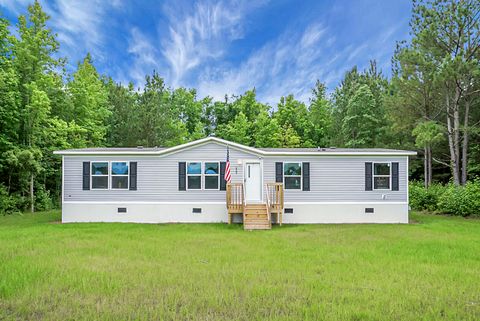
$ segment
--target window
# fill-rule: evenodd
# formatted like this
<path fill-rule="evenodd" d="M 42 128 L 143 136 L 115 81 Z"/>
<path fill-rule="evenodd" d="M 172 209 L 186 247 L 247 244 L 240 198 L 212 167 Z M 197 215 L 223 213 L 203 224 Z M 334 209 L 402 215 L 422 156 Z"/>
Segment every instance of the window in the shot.
<path fill-rule="evenodd" d="M 375 190 L 390 189 L 391 171 L 391 167 L 390 163 L 374 163 L 373 182 L 373 189 Z"/>
<path fill-rule="evenodd" d="M 191 162 L 187 163 L 187 189 L 201 189 L 201 176 L 202 178 L 201 163 L 199 162 Z"/>
<path fill-rule="evenodd" d="M 207 162 L 205 163 L 204 174 L 204 188 L 207 189 L 219 189 L 219 163 L 217 162 Z"/>
<path fill-rule="evenodd" d="M 284 163 L 284 181 L 285 189 L 301 189 L 302 171 L 302 164 L 300 163 L 294 162 L 296 163 Z"/>
<path fill-rule="evenodd" d="M 112 162 L 111 165 L 111 188 L 114 189 L 128 189 L 129 177 L 129 163 L 127 162 Z"/>
<path fill-rule="evenodd" d="M 92 162 L 91 165 L 91 189 L 108 189 L 108 162 Z"/>

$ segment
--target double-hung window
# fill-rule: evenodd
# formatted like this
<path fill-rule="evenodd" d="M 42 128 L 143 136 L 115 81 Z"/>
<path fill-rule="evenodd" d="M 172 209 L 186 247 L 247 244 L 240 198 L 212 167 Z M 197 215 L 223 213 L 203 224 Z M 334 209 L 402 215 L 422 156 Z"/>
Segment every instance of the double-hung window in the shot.
<path fill-rule="evenodd" d="M 91 189 L 108 189 L 108 176 L 109 178 L 108 171 L 109 173 L 108 166 L 108 162 L 91 162 Z"/>
<path fill-rule="evenodd" d="M 111 165 L 111 188 L 114 189 L 128 189 L 129 177 L 129 163 L 127 162 L 112 162 Z"/>
<path fill-rule="evenodd" d="M 219 162 L 205 162 L 204 171 L 204 188 L 207 189 L 211 189 L 218 190 L 219 188 Z"/>
<path fill-rule="evenodd" d="M 376 190 L 390 189 L 391 175 L 391 164 L 389 163 L 374 163 L 373 166 L 374 166 L 373 173 L 373 189 Z"/>
<path fill-rule="evenodd" d="M 284 173 L 284 183 L 285 189 L 296 189 L 300 190 L 302 185 L 302 163 L 298 162 L 289 162 L 283 164 L 284 168 L 283 167 Z"/>
<path fill-rule="evenodd" d="M 200 189 L 201 189 L 201 176 L 202 178 L 201 162 L 188 162 L 187 165 L 187 189 L 191 190 Z"/>

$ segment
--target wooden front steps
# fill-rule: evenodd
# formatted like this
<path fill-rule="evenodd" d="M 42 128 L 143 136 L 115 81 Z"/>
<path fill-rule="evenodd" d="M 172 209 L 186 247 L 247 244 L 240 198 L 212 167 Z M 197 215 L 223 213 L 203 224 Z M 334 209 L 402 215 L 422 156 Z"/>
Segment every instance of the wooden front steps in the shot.
<path fill-rule="evenodd" d="M 266 204 L 247 204 L 244 206 L 243 217 L 243 224 L 245 230 L 264 230 L 271 229 L 271 221 Z"/>

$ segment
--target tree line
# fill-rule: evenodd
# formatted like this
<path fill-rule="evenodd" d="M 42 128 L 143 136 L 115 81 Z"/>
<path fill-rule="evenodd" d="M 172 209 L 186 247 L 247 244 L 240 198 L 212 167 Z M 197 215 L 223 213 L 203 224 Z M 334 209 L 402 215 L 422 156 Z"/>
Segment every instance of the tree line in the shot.
<path fill-rule="evenodd" d="M 145 77 L 145 83 L 141 89 L 119 83 L 107 75 L 100 75 L 94 66 L 91 55 L 87 55 L 72 74 L 66 71 L 66 58 L 59 58 L 59 42 L 48 25 L 48 17 L 37 0 L 29 6 L 26 15 L 20 15 L 12 33 L 7 19 L 0 18 L 0 212 L 47 209 L 59 203 L 61 179 L 61 160 L 51 152 L 60 149 L 107 146 L 172 146 L 212 135 L 254 147 L 312 147 L 393 148 L 418 150 L 421 157 L 411 162 L 411 175 L 428 186 L 434 181 L 445 182 L 451 180 L 457 185 L 463 185 L 480 172 L 479 120 L 480 36 L 479 27 L 480 5 L 478 1 L 413 0 L 410 27 L 411 40 L 398 42 L 392 61 L 392 76 L 388 79 L 372 60 L 365 71 L 354 67 L 345 74 L 340 84 L 330 93 L 320 79 L 314 84 L 308 102 L 303 102 L 286 93 L 274 106 L 257 101 L 255 87 L 240 95 L 226 95 L 222 101 L 198 97 L 195 88 L 168 88 L 160 74 L 154 71 Z"/>

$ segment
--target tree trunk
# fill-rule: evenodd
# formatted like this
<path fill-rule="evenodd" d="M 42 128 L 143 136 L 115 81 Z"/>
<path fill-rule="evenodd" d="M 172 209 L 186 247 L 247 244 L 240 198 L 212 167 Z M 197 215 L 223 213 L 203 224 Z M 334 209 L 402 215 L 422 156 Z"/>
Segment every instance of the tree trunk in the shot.
<path fill-rule="evenodd" d="M 428 183 L 427 181 L 428 186 L 430 186 L 432 182 L 432 178 L 433 174 L 432 169 L 432 151 L 431 146 L 428 146 L 428 159 L 427 157 L 428 170 L 427 174 L 428 178 Z"/>
<path fill-rule="evenodd" d="M 425 146 L 424 151 L 424 184 L 425 188 L 428 188 L 429 185 L 428 180 L 428 146 Z"/>
<path fill-rule="evenodd" d="M 31 208 L 31 212 L 33 213 L 35 209 L 34 208 L 34 176 L 35 175 L 31 174 L 30 181 L 30 194 Z"/>
<path fill-rule="evenodd" d="M 447 129 L 448 139 L 450 154 L 450 160 L 453 178 L 454 184 L 456 185 L 460 185 L 459 166 L 459 158 L 458 154 L 459 150 L 459 137 L 458 132 L 459 120 L 458 105 L 456 104 L 452 108 L 452 103 L 450 100 L 449 95 L 447 95 L 446 103 L 447 121 Z M 460 94 L 458 90 L 456 92 L 456 96 Z M 459 99 L 455 99 L 456 103 Z"/>
<path fill-rule="evenodd" d="M 462 157 L 461 180 L 461 185 L 465 185 L 467 181 L 468 169 L 468 149 L 469 137 L 468 135 L 469 117 L 470 101 L 466 101 L 465 104 L 465 111 L 463 129 L 462 153 Z"/>

